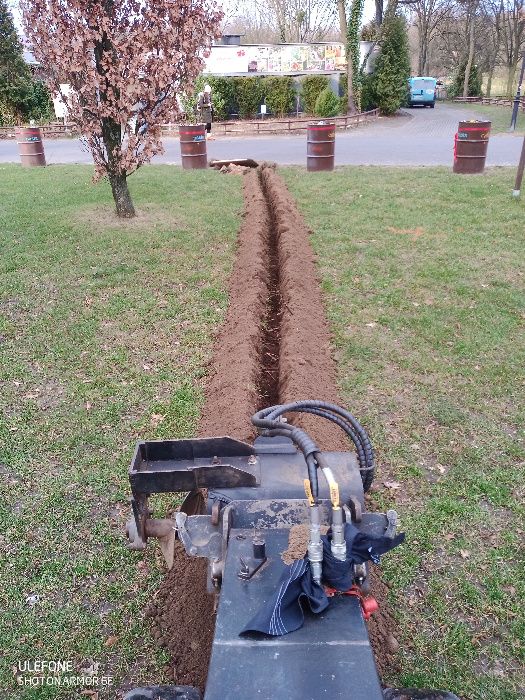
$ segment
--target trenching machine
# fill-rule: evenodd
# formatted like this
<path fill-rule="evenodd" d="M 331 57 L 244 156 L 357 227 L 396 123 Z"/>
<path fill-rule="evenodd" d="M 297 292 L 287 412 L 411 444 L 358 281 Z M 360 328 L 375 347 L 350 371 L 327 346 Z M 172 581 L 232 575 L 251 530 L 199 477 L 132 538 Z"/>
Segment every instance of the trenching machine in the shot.
<path fill-rule="evenodd" d="M 158 538 L 168 567 L 172 567 L 175 537 L 179 537 L 188 555 L 208 559 L 208 590 L 218 596 L 216 624 L 204 700 L 268 700 L 278 698 L 289 700 L 380 700 L 407 697 L 453 698 L 452 694 L 412 694 L 381 688 L 365 622 L 378 606 L 369 594 L 368 563 L 403 540 L 396 532 L 397 515 L 392 509 L 385 514 L 365 511 L 364 493 L 370 488 L 374 475 L 374 456 L 369 437 L 357 420 L 345 409 L 322 401 L 302 401 L 261 410 L 251 418 L 260 433 L 252 445 L 229 437 L 138 442 L 129 471 L 133 516 L 127 526 L 130 549 L 144 549 L 149 538 Z M 349 436 L 355 452 L 322 452 L 308 434 L 286 418 L 302 412 L 334 422 Z M 199 690 L 186 686 L 149 686 L 128 692 L 126 700 L 199 700 Z M 154 519 L 147 505 L 150 494 L 187 491 L 188 495 L 174 518 Z M 287 567 L 282 558 L 295 525 L 307 530 L 307 553 Z"/>

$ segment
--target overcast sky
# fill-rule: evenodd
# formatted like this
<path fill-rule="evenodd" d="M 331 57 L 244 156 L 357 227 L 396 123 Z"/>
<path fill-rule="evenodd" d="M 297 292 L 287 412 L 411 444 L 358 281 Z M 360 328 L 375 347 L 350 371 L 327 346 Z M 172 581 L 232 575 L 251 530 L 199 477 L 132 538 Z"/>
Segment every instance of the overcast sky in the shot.
<path fill-rule="evenodd" d="M 363 23 L 364 24 L 374 18 L 375 6 L 374 0 L 365 0 L 364 6 Z M 20 17 L 18 9 L 18 4 L 17 0 L 7 0 L 13 12 L 13 14 L 19 30 L 21 30 L 21 26 Z M 225 8 L 227 10 L 235 9 L 238 5 L 237 0 L 222 0 L 222 4 Z M 253 0 L 254 4 L 258 0 Z"/>

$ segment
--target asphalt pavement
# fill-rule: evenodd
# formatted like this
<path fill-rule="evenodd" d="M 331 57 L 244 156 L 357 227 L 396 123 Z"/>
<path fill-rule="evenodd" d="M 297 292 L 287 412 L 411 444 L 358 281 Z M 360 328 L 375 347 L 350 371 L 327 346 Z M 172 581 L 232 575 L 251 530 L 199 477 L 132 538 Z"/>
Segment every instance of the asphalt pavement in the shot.
<path fill-rule="evenodd" d="M 404 110 L 401 115 L 391 118 L 380 118 L 375 122 L 344 132 L 338 131 L 336 135 L 336 165 L 428 166 L 452 164 L 454 135 L 460 119 L 476 119 L 475 114 L 465 109 L 438 103 L 434 109 L 418 107 Z M 208 159 L 239 158 L 249 157 L 257 160 L 274 161 L 282 165 L 306 165 L 306 133 L 298 135 L 240 136 L 218 136 L 208 143 Z M 48 164 L 71 163 L 92 163 L 91 156 L 77 139 L 49 139 L 44 142 Z M 508 134 L 491 135 L 488 149 L 487 166 L 517 165 L 523 138 Z M 152 159 L 154 163 L 181 164 L 178 138 L 164 138 L 165 153 Z M 0 145 L 0 162 L 20 162 L 15 140 L 1 140 Z"/>

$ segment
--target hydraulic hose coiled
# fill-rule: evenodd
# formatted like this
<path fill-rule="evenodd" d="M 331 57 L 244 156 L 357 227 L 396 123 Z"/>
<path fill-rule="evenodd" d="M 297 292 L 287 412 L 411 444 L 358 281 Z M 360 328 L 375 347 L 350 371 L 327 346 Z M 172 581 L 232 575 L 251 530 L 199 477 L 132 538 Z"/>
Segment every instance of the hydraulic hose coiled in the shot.
<path fill-rule="evenodd" d="M 367 433 L 357 420 L 346 410 L 336 405 L 321 401 L 308 400 L 270 407 L 257 412 L 252 418 L 252 422 L 265 437 L 284 436 L 290 438 L 303 454 L 308 468 L 308 478 L 305 482 L 305 488 L 310 507 L 310 530 L 308 546 L 308 556 L 314 581 L 320 584 L 322 575 L 323 547 L 320 528 L 319 495 L 317 469 L 321 468 L 330 488 L 330 497 L 332 504 L 332 531 L 331 550 L 334 557 L 341 561 L 346 561 L 346 543 L 344 535 L 343 513 L 339 498 L 339 488 L 331 470 L 317 445 L 304 430 L 286 422 L 283 418 L 284 413 L 295 412 L 309 413 L 330 420 L 343 429 L 355 445 L 364 492 L 369 489 L 374 475 L 374 459 L 373 450 Z"/>
<path fill-rule="evenodd" d="M 337 405 L 322 401 L 312 400 L 306 400 L 269 407 L 257 412 L 252 418 L 252 423 L 266 435 L 270 436 L 277 435 L 289 437 L 303 453 L 307 464 L 312 493 L 316 500 L 318 496 L 318 486 L 316 469 L 318 462 L 319 449 L 316 444 L 305 431 L 283 421 L 282 416 L 286 413 L 299 412 L 312 414 L 330 420 L 344 430 L 355 446 L 364 492 L 368 491 L 373 481 L 375 468 L 374 463 L 374 454 L 370 439 L 366 431 L 352 414 Z"/>

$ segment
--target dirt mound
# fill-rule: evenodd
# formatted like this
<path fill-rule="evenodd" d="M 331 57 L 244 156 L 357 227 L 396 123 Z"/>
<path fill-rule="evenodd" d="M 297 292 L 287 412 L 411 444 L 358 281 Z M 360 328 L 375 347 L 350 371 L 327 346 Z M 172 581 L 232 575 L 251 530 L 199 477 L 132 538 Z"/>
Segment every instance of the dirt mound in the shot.
<path fill-rule="evenodd" d="M 146 617 L 150 618 L 155 639 L 170 653 L 174 683 L 181 685 L 193 685 L 204 691 L 215 625 L 214 596 L 207 593 L 206 586 L 207 560 L 202 558 L 188 558 L 181 543 L 177 541 L 175 549 L 174 565 L 164 579 L 154 599 L 146 611 Z"/>
<path fill-rule="evenodd" d="M 304 399 L 320 399 L 338 403 L 335 365 L 331 353 L 330 335 L 315 265 L 315 257 L 309 242 L 309 232 L 282 180 L 273 167 L 264 165 L 244 176 L 245 211 L 238 241 L 238 249 L 229 286 L 229 306 L 225 322 L 216 339 L 199 430 L 199 436 L 227 435 L 250 441 L 256 436 L 250 420 L 255 411 L 268 405 Z M 206 594 L 206 560 L 187 557 L 178 545 L 174 566 L 163 582 L 150 609 L 155 637 L 172 655 L 175 681 L 204 688 L 214 632 L 213 598 Z M 390 632 L 395 627 L 386 605 L 387 588 L 374 573 L 371 590 L 382 608 L 368 626 L 380 673 L 392 668 L 395 640 Z M 347 438 L 338 427 L 327 421 L 310 416 L 302 416 L 296 421 L 309 432 L 323 449 L 349 449 Z M 304 547 L 304 543 L 290 544 L 292 558 Z"/>
<path fill-rule="evenodd" d="M 200 437 L 225 435 L 249 441 L 255 437 L 255 431 L 250 420 L 260 403 L 260 361 L 263 342 L 263 325 L 269 293 L 269 275 L 267 261 L 267 236 L 269 229 L 268 209 L 260 186 L 258 173 L 254 169 L 244 176 L 244 207 L 243 222 L 239 233 L 237 253 L 229 285 L 229 305 L 225 321 L 215 342 L 198 433 Z M 173 568 L 161 584 L 151 616 L 156 640 L 171 653 L 175 682 L 198 686 L 203 689 L 205 684 L 214 632 L 215 616 L 210 596 L 204 596 L 204 602 L 199 601 L 206 589 L 206 560 L 188 557 L 179 544 Z"/>
<path fill-rule="evenodd" d="M 263 339 L 263 327 L 261 320 L 265 317 L 267 300 L 269 293 L 269 276 L 266 253 L 269 218 L 266 202 L 260 187 L 258 171 L 252 170 L 244 176 L 244 194 L 245 206 L 242 225 L 239 233 L 237 254 L 229 285 L 229 305 L 226 318 L 215 343 L 209 377 L 206 388 L 206 398 L 199 427 L 199 436 L 228 435 L 241 439 L 250 440 L 256 435 L 250 420 L 259 403 L 260 356 Z"/>
<path fill-rule="evenodd" d="M 261 174 L 264 190 L 270 205 L 274 242 L 279 270 L 279 285 L 281 297 L 281 308 L 279 366 L 279 402 L 284 403 L 304 399 L 315 399 L 338 402 L 335 365 L 331 352 L 331 339 L 315 264 L 315 256 L 309 242 L 310 232 L 296 206 L 281 177 L 272 168 L 263 168 Z M 333 450 L 350 448 L 340 428 L 325 420 L 303 415 L 295 421 L 314 437 L 321 448 Z"/>

